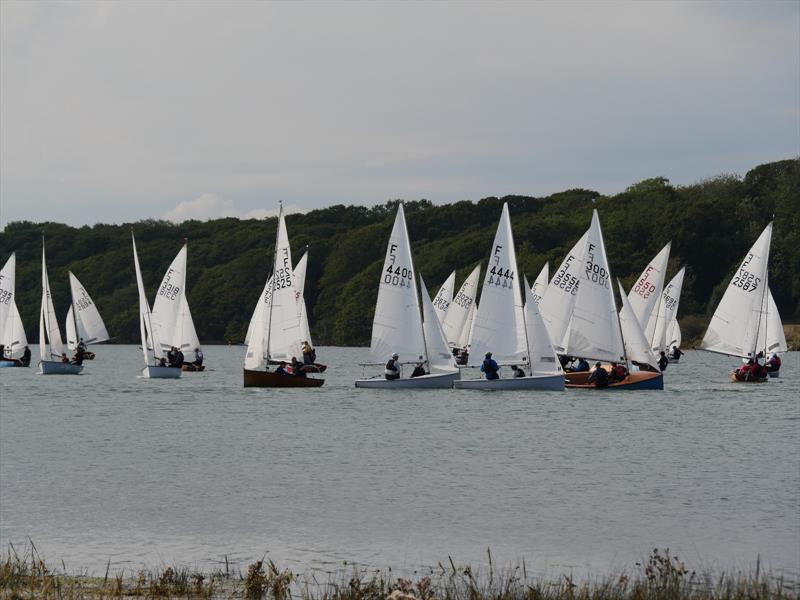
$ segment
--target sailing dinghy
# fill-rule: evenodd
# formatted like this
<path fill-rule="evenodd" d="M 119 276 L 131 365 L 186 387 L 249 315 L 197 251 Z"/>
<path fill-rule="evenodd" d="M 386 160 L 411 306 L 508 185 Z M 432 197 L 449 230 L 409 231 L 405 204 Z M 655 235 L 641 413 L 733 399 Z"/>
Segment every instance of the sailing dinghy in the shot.
<path fill-rule="evenodd" d="M 283 374 L 268 370 L 270 365 L 280 361 L 287 362 L 302 355 L 302 336 L 306 334 L 300 318 L 302 311 L 298 311 L 298 282 L 293 272 L 288 234 L 281 206 L 278 219 L 272 275 L 268 280 L 252 318 L 248 336 L 248 343 L 243 372 L 243 387 L 320 387 L 325 380 L 292 374 Z"/>
<path fill-rule="evenodd" d="M 139 303 L 139 318 L 141 342 L 145 366 L 142 370 L 142 377 L 153 379 L 175 379 L 181 376 L 181 369 L 167 366 L 163 348 L 159 340 L 157 331 L 152 321 L 151 312 L 144 288 L 134 236 L 132 231 L 132 238 L 134 262 L 137 284 Z"/>
<path fill-rule="evenodd" d="M 470 338 L 477 305 L 476 301 L 481 268 L 479 263 L 467 277 L 450 303 L 442 323 L 442 327 L 445 338 L 452 352 L 456 357 L 457 364 L 462 365 L 468 364 Z"/>
<path fill-rule="evenodd" d="M 187 372 L 203 371 L 206 367 L 198 359 L 197 352 L 201 351 L 200 344 L 193 321 L 186 294 L 187 248 L 185 243 L 167 270 L 162 280 L 155 298 L 151 314 L 151 320 L 156 336 L 160 342 L 162 351 L 167 354 L 173 347 L 180 350 L 185 357 L 180 369 Z"/>
<path fill-rule="evenodd" d="M 62 339 L 52 300 L 46 266 L 45 249 L 43 241 L 42 256 L 42 296 L 40 314 L 39 336 L 40 362 L 40 374 L 46 375 L 53 374 L 80 374 L 83 369 L 82 365 L 70 363 L 66 356 Z"/>
<path fill-rule="evenodd" d="M 564 389 L 564 374 L 551 343 L 528 282 L 524 281 L 526 300 L 524 307 L 521 296 L 516 257 L 508 207 L 504 204 L 483 283 L 479 310 L 475 317 L 471 342 L 472 346 L 471 366 L 480 366 L 486 353 L 491 353 L 498 365 L 517 365 L 530 374 L 525 376 L 494 379 L 462 379 L 453 383 L 456 389 L 489 390 L 542 390 L 559 391 Z"/>
<path fill-rule="evenodd" d="M 422 282 L 424 321 L 417 293 L 415 273 L 404 213 L 403 205 L 399 204 L 383 265 L 373 323 L 371 343 L 371 354 L 375 365 L 382 365 L 396 352 L 400 365 L 428 363 L 430 373 L 422 376 L 387 380 L 382 374 L 373 378 L 355 380 L 356 388 L 391 389 L 443 389 L 450 388 L 459 375 L 434 308 Z"/>
<path fill-rule="evenodd" d="M 29 357 L 26 365 L 21 358 L 27 345 L 27 340 L 24 329 L 15 300 L 15 253 L 12 253 L 0 272 L 0 344 L 3 348 L 0 358 L 0 367 L 18 367 L 29 366 Z"/>
<path fill-rule="evenodd" d="M 70 271 L 69 276 L 72 302 L 68 311 L 66 321 L 67 346 L 72 351 L 76 350 L 81 342 L 86 346 L 107 341 L 109 336 L 104 323 L 95 304 L 86 290 L 74 274 Z M 86 351 L 84 355 L 84 360 L 91 360 L 95 359 L 95 353 Z"/>
<path fill-rule="evenodd" d="M 786 345 L 779 316 L 768 286 L 768 263 L 773 223 L 770 222 L 750 249 L 732 278 L 713 315 L 699 348 L 706 351 L 737 357 L 757 363 L 760 356 L 785 351 Z M 753 373 L 746 369 L 736 369 L 730 372 L 730 380 L 738 382 L 764 382 L 768 379 L 760 373 Z"/>
<path fill-rule="evenodd" d="M 663 389 L 663 375 L 656 368 L 657 361 L 651 352 L 643 352 L 648 347 L 644 335 L 626 296 L 623 300 L 623 315 L 618 315 L 598 213 L 593 209 L 592 221 L 589 229 L 570 252 L 551 282 L 540 307 L 557 352 L 566 356 L 579 357 L 599 362 L 626 363 L 630 359 L 655 371 L 631 371 L 630 366 L 623 380 L 610 383 L 607 389 L 626 389 L 630 390 Z M 566 373 L 566 388 L 596 389 L 594 383 L 588 381 L 592 371 Z"/>
<path fill-rule="evenodd" d="M 679 349 L 681 344 L 681 333 L 677 318 L 677 313 L 686 267 L 682 267 L 664 288 L 662 293 L 657 311 L 651 315 L 645 330 L 646 337 L 651 341 L 653 351 L 659 356 L 662 351 L 666 353 L 670 362 L 679 362 L 680 354 L 674 353 L 674 349 Z"/>

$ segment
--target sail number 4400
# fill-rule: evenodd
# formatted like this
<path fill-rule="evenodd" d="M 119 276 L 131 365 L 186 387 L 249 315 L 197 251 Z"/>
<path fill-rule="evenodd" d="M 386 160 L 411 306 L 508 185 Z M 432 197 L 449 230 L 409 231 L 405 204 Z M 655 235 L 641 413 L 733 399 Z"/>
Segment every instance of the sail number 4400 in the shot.
<path fill-rule="evenodd" d="M 395 266 L 390 264 L 385 268 L 384 283 L 401 287 L 410 286 L 413 275 L 412 270 L 405 267 Z"/>

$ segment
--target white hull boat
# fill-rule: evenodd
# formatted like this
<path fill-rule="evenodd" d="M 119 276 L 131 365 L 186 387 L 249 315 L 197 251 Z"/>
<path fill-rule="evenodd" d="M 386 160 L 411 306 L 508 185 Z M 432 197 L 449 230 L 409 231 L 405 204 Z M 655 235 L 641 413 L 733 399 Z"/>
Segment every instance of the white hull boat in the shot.
<path fill-rule="evenodd" d="M 46 375 L 61 374 L 71 374 L 76 375 L 81 373 L 83 369 L 83 365 L 77 365 L 69 363 L 63 363 L 59 361 L 42 361 L 39 363 L 40 369 L 40 374 Z"/>
<path fill-rule="evenodd" d="M 181 377 L 181 370 L 180 368 L 156 366 L 147 366 L 142 369 L 142 377 L 152 379 L 176 379 Z"/>
<path fill-rule="evenodd" d="M 410 378 L 404 378 L 388 380 L 381 376 L 368 379 L 360 379 L 355 381 L 355 387 L 359 388 L 382 389 L 400 389 L 404 390 L 413 389 L 447 389 L 452 388 L 459 376 L 459 372 L 451 373 L 436 373 Z"/>
<path fill-rule="evenodd" d="M 492 380 L 478 379 L 459 380 L 454 382 L 455 389 L 464 390 L 477 390 L 484 391 L 509 390 L 563 391 L 565 388 L 565 379 L 563 375 L 557 374 L 555 375 L 540 375 L 511 378 L 504 378 Z"/>

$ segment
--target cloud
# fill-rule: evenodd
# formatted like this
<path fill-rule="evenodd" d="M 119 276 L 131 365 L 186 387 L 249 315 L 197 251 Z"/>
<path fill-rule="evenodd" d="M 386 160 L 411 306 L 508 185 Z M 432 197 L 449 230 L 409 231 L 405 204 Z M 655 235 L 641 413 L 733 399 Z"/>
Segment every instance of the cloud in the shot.
<path fill-rule="evenodd" d="M 178 223 L 188 220 L 207 220 L 228 217 L 235 217 L 243 219 L 260 219 L 277 216 L 279 208 L 272 209 L 258 208 L 244 212 L 236 208 L 233 201 L 210 193 L 206 193 L 193 200 L 180 202 L 172 209 L 162 215 L 163 219 Z M 284 207 L 284 214 L 305 213 L 305 209 L 295 204 L 289 204 Z"/>

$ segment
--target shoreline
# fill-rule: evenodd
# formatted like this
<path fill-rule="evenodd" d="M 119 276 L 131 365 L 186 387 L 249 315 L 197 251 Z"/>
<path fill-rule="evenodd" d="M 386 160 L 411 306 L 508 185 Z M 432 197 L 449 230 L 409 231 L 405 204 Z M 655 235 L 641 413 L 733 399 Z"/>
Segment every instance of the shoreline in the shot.
<path fill-rule="evenodd" d="M 654 549 L 646 559 L 612 573 L 575 578 L 571 572 L 540 576 L 528 574 L 524 563 L 499 568 L 493 562 L 491 552 L 487 550 L 487 566 L 456 565 L 451 558 L 406 577 L 395 574 L 392 569 L 372 569 L 346 563 L 335 572 L 310 571 L 294 572 L 265 559 L 246 565 L 244 571 L 225 562 L 224 568 L 202 571 L 180 566 L 163 566 L 159 568 L 113 569 L 109 560 L 104 576 L 67 572 L 62 560 L 60 566 L 45 562 L 32 542 L 21 551 L 10 544 L 0 557 L 0 599 L 42 598 L 55 600 L 123 598 L 233 598 L 289 600 L 296 597 L 305 600 L 571 600 L 580 599 L 661 600 L 668 599 L 706 600 L 796 599 L 800 597 L 800 581 L 797 577 L 763 570 L 759 558 L 749 571 L 695 570 L 667 550 Z"/>

